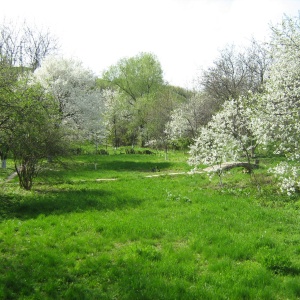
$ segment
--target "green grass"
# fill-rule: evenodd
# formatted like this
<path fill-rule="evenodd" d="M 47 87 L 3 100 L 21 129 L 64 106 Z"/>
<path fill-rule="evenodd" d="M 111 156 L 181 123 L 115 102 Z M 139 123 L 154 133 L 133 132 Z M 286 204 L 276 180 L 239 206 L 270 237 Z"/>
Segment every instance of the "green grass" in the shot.
<path fill-rule="evenodd" d="M 33 191 L 27 192 L 19 190 L 16 180 L 5 184 L 1 193 L 0 222 L 0 299 L 300 299 L 300 247 L 298 198 L 289 201 L 274 193 L 274 185 L 270 176 L 266 174 L 267 166 L 272 163 L 266 159 L 257 174 L 261 182 L 260 194 L 247 175 L 237 169 L 225 176 L 223 189 L 219 188 L 217 177 L 211 183 L 205 174 L 169 176 L 169 172 L 184 172 L 189 170 L 185 155 L 171 152 L 169 161 L 165 161 L 163 155 L 114 155 L 104 156 L 82 155 L 65 161 L 66 170 L 57 165 L 52 165 L 36 179 Z M 160 170 L 159 174 L 150 170 L 157 166 Z M 163 175 L 159 177 L 148 178 L 147 175 Z M 117 180 L 111 181 L 99 181 L 112 178 Z"/>

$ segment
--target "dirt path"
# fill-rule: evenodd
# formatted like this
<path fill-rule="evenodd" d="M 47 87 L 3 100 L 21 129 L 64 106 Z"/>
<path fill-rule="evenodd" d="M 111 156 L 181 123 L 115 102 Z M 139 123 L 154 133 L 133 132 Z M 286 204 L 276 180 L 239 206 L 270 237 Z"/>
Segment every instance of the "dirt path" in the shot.
<path fill-rule="evenodd" d="M 241 167 L 251 172 L 252 170 L 259 167 L 258 162 L 255 163 L 255 164 L 244 162 L 226 162 L 219 165 L 217 165 L 205 168 L 203 171 L 208 172 L 215 172 L 221 169 L 223 171 L 229 170 L 236 167 Z"/>
<path fill-rule="evenodd" d="M 14 172 L 8 176 L 5 181 L 6 182 L 10 181 L 16 177 L 17 176 L 17 172 Z"/>
<path fill-rule="evenodd" d="M 224 170 L 225 170 L 238 166 L 244 165 L 246 163 L 236 162 L 226 162 L 220 165 L 211 166 L 201 170 L 192 172 L 178 172 L 162 173 L 158 173 L 151 175 L 144 176 L 147 178 L 151 178 L 169 175 L 169 176 L 184 175 L 197 174 L 201 174 L 209 172 L 215 172 L 220 168 Z M 4 182 L 8 182 L 15 178 L 17 176 L 17 172 L 12 172 L 14 173 L 10 174 Z M 102 181 L 111 181 L 118 180 L 115 178 L 103 178 L 99 179 L 95 180 L 99 182 Z"/>

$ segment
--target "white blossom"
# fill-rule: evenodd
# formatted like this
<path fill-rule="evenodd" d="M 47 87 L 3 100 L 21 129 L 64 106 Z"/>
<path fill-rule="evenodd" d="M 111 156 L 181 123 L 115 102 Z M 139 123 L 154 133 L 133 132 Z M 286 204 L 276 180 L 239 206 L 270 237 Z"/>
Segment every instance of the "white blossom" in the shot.
<path fill-rule="evenodd" d="M 207 126 L 201 128 L 199 135 L 195 140 L 193 145 L 190 148 L 190 153 L 189 164 L 197 168 L 202 164 L 211 166 L 216 165 L 220 165 L 224 162 L 241 160 L 244 155 L 248 160 L 248 163 L 257 145 L 257 143 L 252 131 L 252 124 L 251 119 L 252 113 L 250 104 L 250 100 L 246 97 L 241 97 L 237 100 L 232 100 L 224 102 L 223 110 L 214 116 Z"/>
<path fill-rule="evenodd" d="M 86 136 L 87 138 L 96 136 L 99 138 L 102 134 L 101 132 L 103 127 L 101 118 L 104 108 L 103 98 L 101 92 L 96 89 L 95 82 L 96 78 L 90 70 L 83 67 L 82 63 L 76 60 L 54 57 L 48 57 L 43 62 L 40 68 L 37 69 L 34 74 L 35 81 L 39 83 L 44 87 L 46 91 L 53 95 L 57 102 L 63 123 L 76 132 L 80 131 L 82 135 Z"/>

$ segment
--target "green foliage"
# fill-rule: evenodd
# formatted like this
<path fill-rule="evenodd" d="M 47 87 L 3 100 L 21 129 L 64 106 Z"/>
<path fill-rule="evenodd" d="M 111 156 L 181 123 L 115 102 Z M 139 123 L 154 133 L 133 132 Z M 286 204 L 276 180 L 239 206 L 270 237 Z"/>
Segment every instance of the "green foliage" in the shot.
<path fill-rule="evenodd" d="M 13 125 L 5 131 L 9 137 L 9 148 L 12 153 L 14 158 L 16 171 L 17 171 L 21 187 L 30 190 L 33 183 L 33 179 L 37 174 L 39 170 L 41 160 L 63 153 L 66 144 L 62 142 L 62 131 L 59 125 L 59 116 L 58 111 L 53 99 L 49 95 L 45 93 L 44 89 L 37 85 L 33 85 L 27 82 L 19 81 L 14 93 L 14 97 L 18 99 L 18 109 L 10 119 Z"/>
<path fill-rule="evenodd" d="M 163 138 L 165 125 L 169 118 L 171 112 L 178 103 L 185 101 L 190 93 L 180 88 L 165 85 L 163 78 L 163 74 L 160 63 L 154 55 L 150 53 L 141 53 L 134 57 L 121 59 L 117 64 L 112 66 L 103 74 L 103 78 L 99 79 L 97 85 L 105 91 L 106 104 L 107 108 L 106 114 L 107 128 L 108 132 L 107 136 L 116 147 L 123 145 L 136 145 L 143 146 L 151 140 L 159 140 Z"/>
<path fill-rule="evenodd" d="M 134 57 L 121 59 L 116 65 L 110 67 L 103 75 L 103 79 L 106 80 L 119 88 L 121 92 L 130 97 L 132 101 L 136 102 L 138 98 L 156 91 L 163 83 L 162 70 L 160 64 L 157 59 L 153 54 L 147 53 L 141 53 Z"/>

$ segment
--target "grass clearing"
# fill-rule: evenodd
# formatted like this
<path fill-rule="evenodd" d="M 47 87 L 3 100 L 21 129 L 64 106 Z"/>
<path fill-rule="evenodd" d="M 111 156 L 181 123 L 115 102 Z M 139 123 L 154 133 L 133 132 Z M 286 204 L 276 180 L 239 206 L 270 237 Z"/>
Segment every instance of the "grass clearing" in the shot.
<path fill-rule="evenodd" d="M 265 180 L 261 194 L 252 186 L 248 175 L 235 168 L 224 180 L 224 188 L 219 188 L 217 177 L 211 183 L 205 174 L 169 176 L 170 172 L 185 172 L 189 170 L 184 154 L 171 153 L 169 161 L 165 161 L 163 155 L 115 155 L 103 156 L 83 155 L 64 161 L 69 168 L 63 169 L 57 165 L 50 166 L 36 181 L 33 192 L 20 191 L 15 181 L 5 184 L 1 193 L 0 226 L 0 298 L 5 299 L 300 299 L 300 256 L 299 212 L 296 199 L 287 202 L 270 192 L 272 188 L 271 180 L 264 167 L 256 173 Z M 147 178 L 147 175 L 155 174 L 152 169 L 159 166 L 159 177 Z M 96 181 L 102 179 L 118 179 L 114 181 Z"/>

